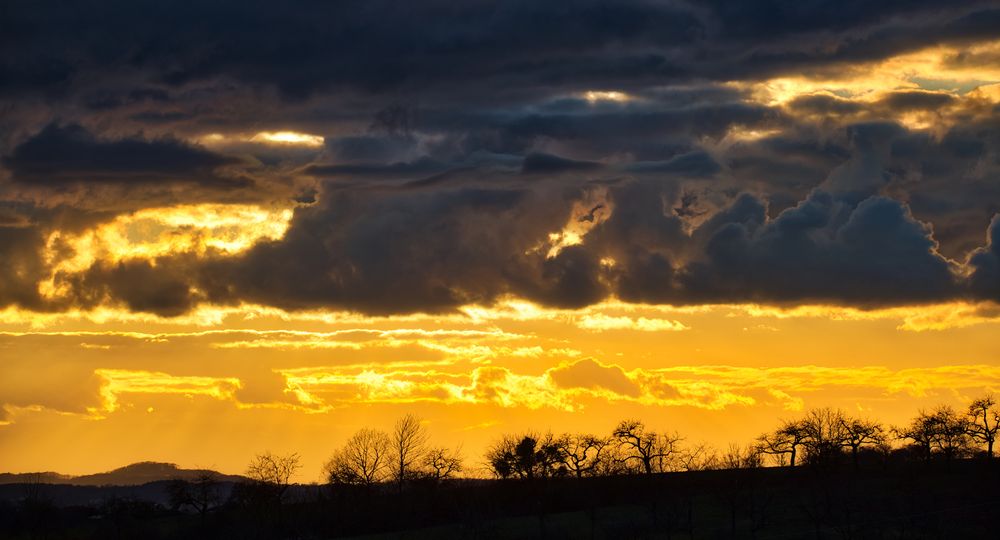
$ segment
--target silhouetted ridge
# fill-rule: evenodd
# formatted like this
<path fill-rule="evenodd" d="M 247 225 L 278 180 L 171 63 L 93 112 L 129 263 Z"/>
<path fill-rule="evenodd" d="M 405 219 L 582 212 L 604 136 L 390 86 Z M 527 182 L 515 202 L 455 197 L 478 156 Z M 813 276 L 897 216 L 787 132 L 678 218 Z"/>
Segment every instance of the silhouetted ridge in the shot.
<path fill-rule="evenodd" d="M 241 481 L 243 477 L 236 475 L 226 475 L 207 469 L 183 469 L 172 463 L 146 461 L 130 464 L 110 471 L 80 476 L 65 475 L 53 472 L 29 473 L 0 473 L 0 484 L 29 483 L 64 484 L 87 486 L 136 486 L 159 481 L 178 479 L 192 480 L 201 475 L 208 474 L 215 476 L 221 481 Z"/>

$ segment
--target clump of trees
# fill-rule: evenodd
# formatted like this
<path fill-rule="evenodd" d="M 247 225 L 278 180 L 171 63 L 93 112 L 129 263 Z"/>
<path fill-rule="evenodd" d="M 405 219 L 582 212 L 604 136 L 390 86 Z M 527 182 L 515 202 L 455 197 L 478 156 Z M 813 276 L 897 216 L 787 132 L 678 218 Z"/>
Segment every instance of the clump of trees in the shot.
<path fill-rule="evenodd" d="M 810 410 L 803 418 L 783 421 L 778 429 L 761 435 L 756 443 L 760 453 L 771 457 L 775 465 L 796 466 L 800 459 L 813 464 L 826 464 L 836 461 L 845 453 L 849 453 L 855 466 L 859 466 L 860 455 L 867 449 L 879 448 L 889 443 L 890 432 L 878 421 L 850 416 L 843 411 L 828 408 Z"/>
<path fill-rule="evenodd" d="M 988 395 L 971 402 L 964 414 L 949 406 L 940 406 L 930 411 L 921 410 L 909 423 L 901 426 L 888 427 L 878 421 L 850 416 L 842 411 L 826 408 L 811 410 L 801 419 L 784 421 L 778 429 L 761 435 L 756 442 L 760 452 L 773 458 L 775 464 L 795 466 L 799 458 L 804 455 L 806 462 L 821 464 L 833 462 L 848 454 L 857 468 L 861 454 L 868 452 L 886 459 L 895 452 L 911 452 L 926 461 L 939 457 L 945 460 L 972 456 L 979 452 L 989 459 L 994 457 L 994 446 L 1000 427 L 1000 410 L 994 397 Z"/>
<path fill-rule="evenodd" d="M 500 479 L 512 478 L 608 476 L 622 474 L 649 474 L 694 468 L 692 458 L 701 463 L 700 447 L 693 451 L 680 448 L 680 435 L 653 431 L 639 420 L 629 419 L 619 423 L 607 437 L 584 433 L 554 435 L 550 433 L 542 434 L 504 435 L 486 450 L 486 462 L 491 474 Z"/>
<path fill-rule="evenodd" d="M 454 477 L 464 469 L 460 451 L 430 445 L 428 431 L 417 416 L 407 415 L 397 421 L 390 433 L 366 427 L 358 431 L 348 439 L 344 446 L 336 450 L 323 467 L 325 480 L 332 485 L 372 487 L 378 484 L 393 483 L 400 491 L 410 482 L 423 480 L 440 481 Z"/>

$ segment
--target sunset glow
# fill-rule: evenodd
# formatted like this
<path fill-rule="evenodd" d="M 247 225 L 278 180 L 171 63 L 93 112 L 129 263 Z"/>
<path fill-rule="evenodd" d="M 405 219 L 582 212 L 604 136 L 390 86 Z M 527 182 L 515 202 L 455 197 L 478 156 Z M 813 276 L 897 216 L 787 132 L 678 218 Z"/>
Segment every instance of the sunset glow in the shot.
<path fill-rule="evenodd" d="M 130 43 L 63 45 L 78 52 L 62 66 L 42 42 L 1 54 L 0 86 L 0 365 L 0 472 L 92 473 L 147 459 L 240 474 L 257 451 L 298 452 L 303 462 L 295 481 L 320 481 L 330 452 L 361 427 L 384 427 L 412 412 L 443 447 L 464 449 L 468 476 L 486 476 L 481 451 L 504 434 L 551 430 L 604 433 L 626 417 L 719 449 L 752 440 L 784 418 L 827 405 L 897 426 L 925 407 L 964 405 L 1000 385 L 1000 34 L 975 23 L 979 7 L 885 8 L 885 14 L 780 31 L 711 7 L 635 3 L 613 31 L 588 19 L 563 26 L 521 7 L 485 12 L 471 5 L 462 25 L 440 22 L 441 13 L 414 7 L 413 22 L 387 23 L 334 39 L 318 20 L 353 28 L 350 14 L 282 15 L 302 25 L 294 39 L 270 34 L 273 23 L 207 36 L 199 24 Z"/>

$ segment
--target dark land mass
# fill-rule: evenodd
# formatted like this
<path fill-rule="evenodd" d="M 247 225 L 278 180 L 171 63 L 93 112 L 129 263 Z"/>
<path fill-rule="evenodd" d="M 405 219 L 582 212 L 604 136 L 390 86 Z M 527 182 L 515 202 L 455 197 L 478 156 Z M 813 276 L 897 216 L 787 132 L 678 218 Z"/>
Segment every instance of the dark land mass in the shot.
<path fill-rule="evenodd" d="M 0 538 L 232 538 L 237 539 L 294 538 L 309 539 L 351 537 L 417 539 L 456 538 L 575 538 L 588 539 L 647 538 L 678 539 L 711 538 L 921 539 L 928 538 L 1000 538 L 1000 464 L 997 460 L 969 459 L 950 461 L 852 464 L 719 470 L 609 477 L 423 481 L 362 487 L 350 486 L 292 485 L 281 491 L 278 486 L 220 480 L 207 483 L 162 480 L 138 486 L 101 487 L 31 483 L 0 486 Z M 201 488 L 202 498 L 178 499 L 178 487 Z"/>
<path fill-rule="evenodd" d="M 11 484 L 60 484 L 80 486 L 139 486 L 157 481 L 178 479 L 191 480 L 207 473 L 222 481 L 238 482 L 245 478 L 235 475 L 226 475 L 207 469 L 183 469 L 172 463 L 152 462 L 139 462 L 106 472 L 79 476 L 66 475 L 54 472 L 20 473 L 0 473 L 0 485 Z"/>

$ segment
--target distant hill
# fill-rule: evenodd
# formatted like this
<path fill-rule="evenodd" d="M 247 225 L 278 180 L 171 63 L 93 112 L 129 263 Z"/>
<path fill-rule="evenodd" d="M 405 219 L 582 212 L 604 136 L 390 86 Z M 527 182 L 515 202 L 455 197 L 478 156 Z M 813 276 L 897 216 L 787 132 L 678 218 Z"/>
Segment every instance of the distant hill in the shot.
<path fill-rule="evenodd" d="M 0 485 L 7 484 L 30 483 L 59 484 L 69 482 L 73 477 L 69 475 L 65 475 L 54 472 L 34 472 L 32 473 L 0 473 Z"/>
<path fill-rule="evenodd" d="M 107 472 L 77 476 L 65 475 L 53 472 L 25 473 L 0 473 L 0 484 L 42 483 L 47 484 L 61 484 L 85 486 L 136 486 L 158 481 L 177 479 L 177 478 L 190 480 L 204 474 L 211 474 L 221 481 L 237 482 L 243 477 L 235 475 L 226 475 L 207 469 L 183 469 L 172 463 L 150 462 L 138 462 Z"/>

